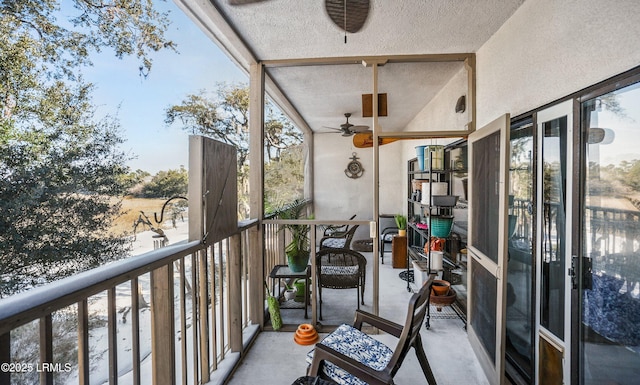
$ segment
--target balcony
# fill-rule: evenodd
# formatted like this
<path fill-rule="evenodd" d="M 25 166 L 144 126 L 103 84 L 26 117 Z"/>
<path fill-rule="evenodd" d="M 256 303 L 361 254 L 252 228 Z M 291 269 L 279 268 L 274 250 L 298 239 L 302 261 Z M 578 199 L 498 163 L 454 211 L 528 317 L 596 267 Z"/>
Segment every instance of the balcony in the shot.
<path fill-rule="evenodd" d="M 249 378 L 260 378 L 260 383 L 289 384 L 306 372 L 305 355 L 310 347 L 296 345 L 292 340 L 294 327 L 301 322 L 317 322 L 315 301 L 309 308 L 310 319 L 305 319 L 302 310 L 283 310 L 286 331 L 260 333 L 261 329 L 270 330 L 270 323 L 265 318 L 265 305 L 262 286 L 272 265 L 285 263 L 283 253 L 285 234 L 278 231 L 279 221 L 267 220 L 261 224 L 255 220 L 238 224 L 237 233 L 212 245 L 185 241 L 126 259 L 4 299 L 0 303 L 0 361 L 14 364 L 0 374 L 0 383 L 60 383 L 181 384 L 224 383 L 242 355 L 244 362 L 228 383 L 235 384 L 247 383 Z M 454 313 L 432 310 L 432 329 L 422 331 L 427 351 L 437 378 L 454 383 L 484 383 L 482 372 L 469 348 L 462 322 Z M 409 296 L 406 283 L 398 277 L 399 271 L 387 264 L 380 267 L 379 314 L 397 322 L 403 322 Z M 354 290 L 325 290 L 324 297 L 324 324 L 318 323 L 319 330 L 328 331 L 335 322 L 351 322 L 356 305 Z M 408 384 L 423 380 L 417 361 L 411 353 L 399 374 Z M 264 259 L 251 259 L 254 242 L 260 233 L 264 234 Z M 373 279 L 368 279 L 363 309 L 373 312 Z M 449 372 L 452 356 L 458 362 L 462 360 L 469 370 Z M 374 264 L 368 263 L 367 276 L 372 277 Z M 320 221 L 311 221 L 314 230 Z M 255 277 L 258 265 L 264 266 Z M 364 253 L 371 262 L 373 255 Z M 383 341 L 390 336 L 379 335 Z M 274 362 L 284 356 L 286 361 Z"/>
<path fill-rule="evenodd" d="M 282 310 L 285 327 L 279 332 L 272 332 L 265 305 L 263 284 L 272 266 L 285 263 L 283 250 L 287 234 L 277 230 L 286 221 L 267 218 L 239 223 L 235 234 L 208 246 L 199 241 L 185 241 L 120 261 L 4 299 L 0 303 L 0 362 L 13 364 L 0 373 L 0 383 L 39 383 L 202 384 L 244 384 L 257 380 L 265 384 L 286 384 L 305 374 L 306 366 L 304 356 L 311 348 L 293 343 L 293 332 L 299 323 L 314 323 L 323 334 L 339 323 L 351 321 L 356 307 L 354 290 L 327 290 L 323 295 L 324 321 L 317 319 L 317 297 L 309 307 L 309 318 L 300 310 Z M 441 312 L 431 307 L 430 328 L 421 330 L 427 356 L 439 383 L 483 384 L 487 381 L 469 345 L 463 323 L 454 312 L 445 307 Z M 591 221 L 603 224 L 594 228 L 593 240 L 609 239 L 604 248 L 590 247 L 599 254 L 593 256 L 593 270 L 598 276 L 619 279 L 620 274 L 637 283 L 637 259 L 622 257 L 618 239 L 630 223 L 637 223 L 637 212 L 589 207 Z M 389 263 L 377 266 L 379 292 L 375 292 L 373 253 L 363 252 L 369 262 L 363 309 L 402 324 L 410 294 L 405 283 Z M 397 376 L 398 383 L 426 383 L 415 357 L 410 353 Z M 333 221 L 303 220 L 312 226 L 312 244 L 316 243 L 316 228 L 324 224 L 367 224 L 367 221 Z M 394 337 L 381 334 L 375 336 L 392 346 Z M 264 248 L 255 254 L 256 244 Z M 607 327 L 593 324 L 594 329 Z M 515 233 L 522 233 L 518 224 Z"/>

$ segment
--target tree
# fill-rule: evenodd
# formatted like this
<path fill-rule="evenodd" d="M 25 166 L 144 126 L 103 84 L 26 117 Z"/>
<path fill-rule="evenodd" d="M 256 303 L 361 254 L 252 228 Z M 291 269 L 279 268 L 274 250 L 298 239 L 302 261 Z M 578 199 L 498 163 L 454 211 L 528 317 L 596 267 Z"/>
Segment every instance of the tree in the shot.
<path fill-rule="evenodd" d="M 169 198 L 177 195 L 181 195 L 183 196 L 187 194 L 188 180 L 188 174 L 186 169 L 182 166 L 177 170 L 160 171 L 152 178 L 150 182 L 144 185 L 142 189 L 142 196 L 149 198 Z"/>
<path fill-rule="evenodd" d="M 82 79 L 81 69 L 91 64 L 90 54 L 107 47 L 113 49 L 117 58 L 134 54 L 140 61 L 138 70 L 144 75 L 151 69 L 150 52 L 174 46 L 162 36 L 169 21 L 153 9 L 151 1 L 137 0 L 116 0 L 109 2 L 95 2 L 88 0 L 65 2 L 66 6 L 74 4 L 76 15 L 68 20 L 59 23 L 55 16 L 62 14 L 58 2 L 51 0 L 5 0 L 0 3 L 0 134 L 0 296 L 9 295 L 17 291 L 76 273 L 122 256 L 127 252 L 124 240 L 106 233 L 111 221 L 118 212 L 119 205 L 111 197 L 123 194 L 122 176 L 129 171 L 123 165 L 127 157 L 116 148 L 121 142 L 118 121 L 112 117 L 96 118 L 91 97 L 93 86 Z M 73 10 L 65 9 L 65 15 Z"/>
<path fill-rule="evenodd" d="M 165 122 L 170 125 L 180 120 L 183 129 L 192 133 L 207 136 L 234 146 L 238 152 L 238 180 L 239 214 L 241 218 L 248 218 L 248 197 L 246 193 L 248 189 L 249 119 L 249 88 L 245 85 L 218 83 L 216 93 L 212 96 L 203 91 L 196 94 L 187 95 L 182 102 L 167 109 Z M 268 162 L 276 161 L 280 159 L 281 154 L 291 147 L 302 143 L 302 133 L 280 112 L 270 103 L 267 107 L 265 123 L 265 155 Z M 301 184 L 301 179 L 297 182 Z"/>
<path fill-rule="evenodd" d="M 127 173 L 120 176 L 120 182 L 130 195 L 132 191 L 138 188 L 138 187 L 142 188 L 142 184 L 143 184 L 146 178 L 152 176 L 149 172 L 141 170 L 140 168 L 135 171 Z"/>
<path fill-rule="evenodd" d="M 265 188 L 265 213 L 274 212 L 277 208 L 303 198 L 304 194 L 302 182 L 304 181 L 304 174 L 302 165 L 304 165 L 303 146 L 300 144 L 288 148 L 282 151 L 280 157 L 276 160 L 272 160 L 266 163 L 264 172 Z"/>

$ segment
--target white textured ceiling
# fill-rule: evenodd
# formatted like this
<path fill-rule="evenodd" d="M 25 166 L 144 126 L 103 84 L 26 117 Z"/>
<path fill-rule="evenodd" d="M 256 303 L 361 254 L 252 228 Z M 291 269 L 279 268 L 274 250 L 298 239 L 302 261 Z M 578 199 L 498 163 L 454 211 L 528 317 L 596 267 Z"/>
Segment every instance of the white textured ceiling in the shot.
<path fill-rule="evenodd" d="M 267 61 L 296 59 L 461 53 L 474 53 L 485 43 L 525 0 L 372 0 L 368 18 L 363 28 L 355 34 L 348 34 L 346 45 L 343 31 L 332 22 L 326 14 L 323 0 L 265 0 L 250 4 L 232 6 L 227 0 L 177 0 L 218 42 L 245 70 L 254 61 Z M 354 115 L 350 122 L 354 124 L 369 124 L 361 116 L 361 94 L 372 92 L 371 70 L 359 64 L 352 65 L 280 67 L 267 68 L 267 73 L 313 131 L 323 131 L 322 126 L 338 127 L 344 120 L 344 112 L 350 112 Z M 461 67 L 461 62 L 449 63 L 392 63 L 380 68 L 379 92 L 387 92 L 389 100 L 389 117 L 380 119 L 384 130 L 401 130 L 448 81 Z"/>

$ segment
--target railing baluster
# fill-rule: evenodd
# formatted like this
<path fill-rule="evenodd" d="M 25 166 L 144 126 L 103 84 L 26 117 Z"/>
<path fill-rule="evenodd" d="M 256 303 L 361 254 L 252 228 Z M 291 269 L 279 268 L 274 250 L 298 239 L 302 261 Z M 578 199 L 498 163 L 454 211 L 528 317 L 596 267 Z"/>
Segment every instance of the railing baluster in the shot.
<path fill-rule="evenodd" d="M 133 380 L 133 385 L 140 385 L 140 335 L 139 331 L 140 327 L 139 317 L 140 299 L 140 294 L 141 296 L 138 279 L 137 277 L 131 280 L 131 311 L 132 333 L 132 356 L 133 366 L 132 370 Z"/>
<path fill-rule="evenodd" d="M 200 364 L 201 382 L 206 383 L 210 381 L 209 362 L 209 332 L 208 307 L 209 301 L 207 265 L 207 254 L 206 249 L 198 251 L 199 283 L 199 314 L 200 336 L 199 344 L 200 350 Z"/>
<path fill-rule="evenodd" d="M 53 371 L 47 370 L 43 370 L 45 365 L 53 363 L 52 320 L 51 313 L 39 319 L 39 323 L 40 327 L 40 385 L 53 385 Z"/>
<path fill-rule="evenodd" d="M 0 335 L 0 363 L 11 363 L 11 343 L 10 332 Z M 11 376 L 9 371 L 2 370 L 0 373 L 0 383 L 5 384 L 10 384 Z"/>
<path fill-rule="evenodd" d="M 229 324 L 230 330 L 230 346 L 231 352 L 242 352 L 242 300 L 241 296 L 242 288 L 241 277 L 242 279 L 241 242 L 241 237 L 239 233 L 231 237 L 229 255 L 227 262 L 228 270 L 229 314 L 230 320 Z"/>
<path fill-rule="evenodd" d="M 186 286 L 185 271 L 185 260 L 184 257 L 180 259 L 179 266 L 179 286 L 180 294 L 179 298 L 180 308 L 180 324 L 181 358 L 181 385 L 187 385 L 187 362 L 186 351 L 187 347 L 186 334 L 186 301 L 185 290 Z"/>
<path fill-rule="evenodd" d="M 90 381 L 89 344 L 89 327 L 88 304 L 87 298 L 82 301 L 78 302 L 78 355 L 78 372 L 79 384 L 84 385 L 88 385 Z"/>
<path fill-rule="evenodd" d="M 212 355 L 212 363 L 211 361 L 213 371 L 217 370 L 218 356 L 217 350 L 218 339 L 216 305 L 217 292 L 216 289 L 216 281 L 217 277 L 216 274 L 215 251 L 215 245 L 211 245 L 210 249 L 211 281 L 210 288 L 212 300 L 211 311 L 211 333 Z"/>
<path fill-rule="evenodd" d="M 218 274 L 218 283 L 220 300 L 219 307 L 219 316 L 220 328 L 216 331 L 219 333 L 220 351 L 220 360 L 224 359 L 226 351 L 226 343 L 225 332 L 226 328 L 224 306 L 225 300 L 224 279 L 225 271 L 224 264 L 225 252 L 223 248 L 223 241 L 218 242 L 219 256 L 218 261 L 219 265 Z"/>
<path fill-rule="evenodd" d="M 109 381 L 110 385 L 117 385 L 118 381 L 117 349 L 117 324 L 116 315 L 115 292 L 115 286 L 107 290 L 108 312 L 108 344 L 109 350 L 108 354 L 109 368 Z"/>
<path fill-rule="evenodd" d="M 192 351 L 193 357 L 192 362 L 193 384 L 198 385 L 199 372 L 198 367 L 199 359 L 198 355 L 199 351 L 198 344 L 198 319 L 197 315 L 198 307 L 197 295 L 199 286 L 197 278 L 197 263 L 196 252 L 191 255 L 191 314 L 192 320 L 191 324 L 192 336 Z"/>

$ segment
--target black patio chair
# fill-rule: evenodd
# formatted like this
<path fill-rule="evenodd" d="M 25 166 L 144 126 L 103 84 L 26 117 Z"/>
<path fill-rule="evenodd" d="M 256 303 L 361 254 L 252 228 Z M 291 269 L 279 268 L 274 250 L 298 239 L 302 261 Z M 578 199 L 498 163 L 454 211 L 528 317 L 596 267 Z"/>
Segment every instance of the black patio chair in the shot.
<path fill-rule="evenodd" d="M 363 255 L 356 251 L 348 249 L 340 249 L 326 248 L 316 252 L 316 273 L 318 285 L 318 292 L 320 304 L 319 320 L 322 320 L 322 288 L 339 289 L 348 289 L 355 288 L 357 292 L 357 308 L 360 309 L 360 303 L 364 304 L 365 279 L 366 275 L 366 259 Z"/>
<path fill-rule="evenodd" d="M 337 249 L 349 249 L 352 240 L 355 232 L 360 225 L 353 225 L 348 231 L 344 232 L 337 232 L 327 236 L 322 237 L 320 241 L 320 249 L 330 248 Z"/>
<path fill-rule="evenodd" d="M 436 381 L 423 348 L 420 335 L 420 331 L 428 307 L 431 288 L 435 275 L 431 275 L 429 279 L 421 289 L 411 297 L 404 327 L 393 322 L 357 309 L 353 326 L 344 324 L 326 337 L 306 356 L 309 364 L 308 375 L 329 379 L 341 384 L 354 385 L 360 385 L 393 384 L 393 378 L 401 366 L 409 350 L 413 346 L 425 377 L 430 385 L 435 385 Z M 398 342 L 394 350 L 361 331 L 364 322 L 398 338 Z"/>
<path fill-rule="evenodd" d="M 335 233 L 344 233 L 348 231 L 349 229 L 349 225 L 347 224 L 345 225 L 332 225 L 322 226 L 324 229 L 323 236 L 330 236 L 334 234 Z M 353 215 L 353 216 L 349 218 L 349 220 L 353 220 L 356 216 L 356 214 Z"/>

